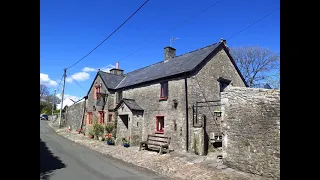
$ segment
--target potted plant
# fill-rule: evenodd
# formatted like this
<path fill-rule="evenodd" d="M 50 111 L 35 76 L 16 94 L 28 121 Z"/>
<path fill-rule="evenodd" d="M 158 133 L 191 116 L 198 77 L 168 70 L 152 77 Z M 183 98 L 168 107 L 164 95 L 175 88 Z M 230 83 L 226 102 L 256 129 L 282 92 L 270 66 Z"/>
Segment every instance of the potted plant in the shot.
<path fill-rule="evenodd" d="M 108 145 L 114 145 L 114 140 L 111 134 L 107 134 L 106 136 L 106 140 Z"/>
<path fill-rule="evenodd" d="M 105 127 L 105 129 L 107 133 L 108 134 L 112 133 L 112 132 L 114 128 L 114 124 L 112 123 L 108 123 Z"/>
<path fill-rule="evenodd" d="M 88 137 L 91 139 L 95 138 L 94 137 L 94 135 L 93 131 L 91 131 L 88 133 Z"/>
<path fill-rule="evenodd" d="M 123 146 L 126 147 L 130 147 L 130 137 L 127 139 L 123 137 L 122 140 Z"/>
<path fill-rule="evenodd" d="M 96 122 L 93 126 L 93 132 L 95 136 L 96 139 L 99 139 L 99 137 L 102 137 L 104 132 L 104 130 L 103 126 L 97 123 Z"/>

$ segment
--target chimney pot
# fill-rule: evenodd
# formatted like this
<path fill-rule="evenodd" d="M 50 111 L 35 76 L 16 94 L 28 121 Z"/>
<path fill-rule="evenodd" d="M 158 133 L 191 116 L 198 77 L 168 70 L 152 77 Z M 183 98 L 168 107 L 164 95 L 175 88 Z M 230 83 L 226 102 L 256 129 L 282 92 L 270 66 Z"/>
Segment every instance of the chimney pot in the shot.
<path fill-rule="evenodd" d="M 116 67 L 111 69 L 110 68 L 110 73 L 113 74 L 119 75 L 123 75 L 123 70 L 121 69 L 119 69 L 119 62 L 116 62 Z"/>
<path fill-rule="evenodd" d="M 164 61 L 168 60 L 169 59 L 175 58 L 176 56 L 176 49 L 172 47 L 168 46 L 164 48 Z"/>

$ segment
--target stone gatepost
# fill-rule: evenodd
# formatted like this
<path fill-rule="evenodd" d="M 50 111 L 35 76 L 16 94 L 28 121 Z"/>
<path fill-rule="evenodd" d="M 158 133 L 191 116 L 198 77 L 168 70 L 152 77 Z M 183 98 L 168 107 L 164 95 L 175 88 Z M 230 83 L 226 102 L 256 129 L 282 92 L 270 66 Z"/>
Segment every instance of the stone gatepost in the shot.
<path fill-rule="evenodd" d="M 205 155 L 204 144 L 204 128 L 202 127 L 193 127 L 193 136 L 191 142 L 192 142 L 191 146 L 192 144 L 192 151 L 196 154 L 201 156 Z"/>

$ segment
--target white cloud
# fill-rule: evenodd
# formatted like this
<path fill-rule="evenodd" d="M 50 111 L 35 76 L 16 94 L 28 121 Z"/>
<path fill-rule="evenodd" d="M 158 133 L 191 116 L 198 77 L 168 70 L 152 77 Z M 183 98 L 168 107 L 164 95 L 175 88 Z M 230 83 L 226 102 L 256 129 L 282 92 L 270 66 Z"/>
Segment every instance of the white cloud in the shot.
<path fill-rule="evenodd" d="M 70 106 L 74 104 L 73 100 L 74 102 L 75 100 L 75 102 L 82 98 L 80 98 L 76 96 L 65 94 L 64 94 L 63 109 L 66 105 L 69 106 Z M 57 104 L 57 109 L 60 109 L 61 105 L 61 103 L 59 104 Z M 56 96 L 60 99 L 61 99 L 61 94 L 57 94 Z M 80 100 L 82 101 L 78 101 L 80 102 L 84 101 L 84 99 Z"/>
<path fill-rule="evenodd" d="M 86 72 L 79 72 L 77 73 L 76 73 L 72 75 L 70 76 L 72 77 L 67 77 L 66 80 L 67 82 L 71 83 L 74 81 L 72 80 L 80 81 L 84 81 L 89 79 L 90 78 L 90 74 Z"/>
<path fill-rule="evenodd" d="M 40 84 L 43 84 L 47 86 L 56 86 L 58 85 L 56 81 L 50 79 L 48 75 L 49 74 L 40 73 Z"/>
<path fill-rule="evenodd" d="M 81 70 L 84 72 L 92 72 L 97 71 L 95 68 L 87 67 L 85 67 Z"/>
<path fill-rule="evenodd" d="M 100 70 L 105 72 L 109 72 L 110 69 L 115 68 L 115 66 L 111 64 L 108 65 L 101 68 L 100 69 Z"/>
<path fill-rule="evenodd" d="M 71 83 L 75 80 L 78 81 L 84 81 L 89 79 L 90 78 L 90 74 L 87 72 L 93 72 L 98 71 L 94 68 L 90 67 L 84 67 L 81 72 L 76 73 L 70 76 L 72 77 L 66 77 L 66 82 Z M 110 69 L 115 68 L 115 66 L 111 64 L 108 65 L 101 68 L 100 69 L 100 70 L 105 72 L 109 72 Z"/>

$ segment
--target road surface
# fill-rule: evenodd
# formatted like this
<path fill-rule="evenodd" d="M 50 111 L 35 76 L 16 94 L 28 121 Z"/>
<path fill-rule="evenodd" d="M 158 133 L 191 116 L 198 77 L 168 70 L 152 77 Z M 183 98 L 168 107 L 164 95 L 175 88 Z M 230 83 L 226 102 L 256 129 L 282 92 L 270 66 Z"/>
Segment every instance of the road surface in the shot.
<path fill-rule="evenodd" d="M 40 179 L 61 180 L 133 180 L 162 179 L 167 179 L 155 174 L 154 172 L 144 169 L 138 167 L 113 158 L 90 149 L 70 141 L 59 135 L 49 126 L 48 126 L 47 121 L 40 120 Z"/>

